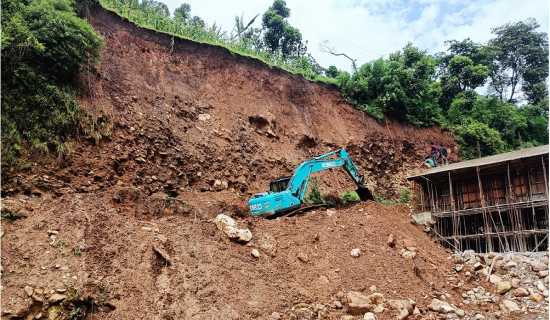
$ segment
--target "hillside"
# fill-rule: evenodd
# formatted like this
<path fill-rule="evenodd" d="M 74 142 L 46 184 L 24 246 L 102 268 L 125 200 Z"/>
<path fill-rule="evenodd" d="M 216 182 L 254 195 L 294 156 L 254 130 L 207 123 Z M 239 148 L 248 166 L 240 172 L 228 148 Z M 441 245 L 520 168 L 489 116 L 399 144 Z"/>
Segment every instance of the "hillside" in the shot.
<path fill-rule="evenodd" d="M 30 161 L 3 173 L 3 207 L 17 213 L 17 219 L 2 222 L 2 311 L 7 318 L 94 319 L 233 319 L 321 318 L 336 319 L 354 312 L 346 302 L 352 292 L 381 293 L 387 301 L 378 319 L 393 319 L 405 309 L 413 310 L 408 299 L 413 299 L 420 314 L 409 318 L 439 318 L 439 313 L 428 307 L 434 298 L 443 299 L 471 317 L 480 312 L 490 314 L 499 310 L 498 300 L 478 305 L 463 305 L 463 293 L 473 288 L 495 289 L 472 269 L 474 276 L 457 273 L 449 254 L 423 232 L 423 227 L 411 224 L 407 205 L 387 206 L 370 201 L 335 210 L 321 210 L 270 220 L 248 216 L 247 200 L 255 193 L 266 190 L 271 179 L 290 174 L 297 165 L 308 158 L 344 147 L 363 172 L 376 195 L 393 200 L 407 184 L 404 177 L 420 171 L 431 140 L 450 146 L 452 161 L 457 161 L 455 143 L 451 134 L 436 128 L 420 129 L 393 121 L 380 123 L 345 102 L 335 87 L 311 82 L 247 57 L 234 55 L 225 49 L 179 39 L 140 28 L 97 6 L 92 12 L 91 23 L 104 37 L 106 44 L 98 76 L 81 77 L 86 86 L 80 101 L 84 108 L 87 134 L 75 142 L 73 155 L 65 158 L 29 156 Z M 251 230 L 254 239 L 245 245 L 231 242 L 211 220 L 221 213 L 235 217 L 239 225 Z M 318 175 L 323 192 L 336 194 L 355 187 L 344 172 L 336 170 Z M 352 258 L 350 250 L 360 248 L 360 256 Z M 251 249 L 259 249 L 259 258 L 252 257 Z M 390 233 L 396 241 L 388 244 Z M 417 252 L 412 257 L 403 252 Z"/>

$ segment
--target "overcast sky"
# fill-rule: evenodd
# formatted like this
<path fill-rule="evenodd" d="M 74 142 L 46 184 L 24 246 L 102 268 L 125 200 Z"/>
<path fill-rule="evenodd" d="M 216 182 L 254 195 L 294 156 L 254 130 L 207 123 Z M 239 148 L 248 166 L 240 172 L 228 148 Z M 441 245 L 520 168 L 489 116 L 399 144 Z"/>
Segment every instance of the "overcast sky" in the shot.
<path fill-rule="evenodd" d="M 448 40 L 462 40 L 469 37 L 474 41 L 483 44 L 493 37 L 490 29 L 512 22 L 522 21 L 530 17 L 535 18 L 541 26 L 539 31 L 549 32 L 549 7 L 548 0 L 322 0 L 286 0 L 287 6 L 291 11 L 289 23 L 300 30 L 304 40 L 308 41 L 308 52 L 312 54 L 319 64 L 327 69 L 332 64 L 341 70 L 351 71 L 351 62 L 344 57 L 336 57 L 323 52 L 319 48 L 321 43 L 326 40 L 335 51 L 344 53 L 356 60 L 358 66 L 382 57 L 387 58 L 389 54 L 401 49 L 409 42 L 431 54 L 446 50 L 444 42 Z M 171 12 L 183 3 L 189 3 L 191 7 L 191 15 L 200 17 L 209 25 L 216 24 L 229 33 L 234 29 L 235 16 L 243 16 L 246 23 L 257 14 L 261 14 L 254 23 L 254 27 L 261 27 L 261 16 L 272 4 L 274 0 L 160 0 L 168 5 Z"/>

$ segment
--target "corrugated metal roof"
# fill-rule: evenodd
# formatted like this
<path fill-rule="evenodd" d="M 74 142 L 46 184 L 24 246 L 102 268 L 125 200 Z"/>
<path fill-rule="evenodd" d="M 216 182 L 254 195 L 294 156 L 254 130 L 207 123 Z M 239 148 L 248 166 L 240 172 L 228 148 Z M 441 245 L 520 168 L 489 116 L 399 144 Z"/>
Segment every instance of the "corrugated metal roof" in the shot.
<path fill-rule="evenodd" d="M 542 146 L 519 150 L 501 154 L 480 158 L 456 163 L 445 166 L 440 166 L 426 170 L 423 174 L 408 177 L 407 180 L 414 180 L 423 179 L 423 177 L 429 178 L 432 175 L 437 175 L 446 172 L 468 168 L 479 167 L 496 164 L 508 161 L 528 158 L 543 155 L 549 153 L 549 145 Z"/>

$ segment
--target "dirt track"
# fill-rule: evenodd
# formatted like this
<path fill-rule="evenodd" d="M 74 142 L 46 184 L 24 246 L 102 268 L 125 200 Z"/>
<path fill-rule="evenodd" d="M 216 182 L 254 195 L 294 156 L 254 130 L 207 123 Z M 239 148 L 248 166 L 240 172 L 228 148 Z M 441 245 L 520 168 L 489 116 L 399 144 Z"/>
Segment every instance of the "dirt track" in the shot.
<path fill-rule="evenodd" d="M 334 320 L 348 312 L 334 303 L 343 299 L 341 292 L 357 291 L 369 294 L 373 284 L 386 299 L 414 299 L 423 315 L 431 314 L 426 308 L 432 297 L 446 296 L 447 301 L 458 305 L 461 300 L 456 284 L 465 289 L 480 285 L 475 279 L 468 283 L 453 271 L 447 253 L 423 233 L 421 227 L 411 225 L 407 206 L 385 206 L 375 202 L 360 203 L 328 214 L 321 210 L 272 220 L 248 217 L 247 200 L 252 194 L 266 189 L 270 179 L 290 174 L 300 162 L 343 146 L 366 176 L 376 195 L 395 200 L 403 186 L 408 186 L 404 178 L 418 171 L 431 139 L 447 144 L 452 151 L 451 161 L 457 160 L 453 136 L 436 128 L 418 129 L 391 121 L 381 124 L 345 103 L 334 87 L 313 83 L 275 68 L 271 69 L 253 59 L 233 55 L 224 49 L 177 39 L 170 53 L 170 37 L 138 28 L 101 9 L 95 9 L 90 22 L 105 36 L 106 45 L 98 77 L 81 79 L 90 86 L 81 99 L 87 113 L 82 138 L 75 142 L 75 151 L 69 158 L 35 157 L 18 167 L 2 172 L 4 204 L 25 218 L 2 223 L 2 310 L 28 312 L 29 317 L 54 309 L 66 315 L 75 311 L 75 305 L 41 304 L 25 295 L 25 286 L 44 291 L 48 298 L 56 288 L 70 296 L 87 319 L 271 319 L 273 311 L 285 318 L 296 316 L 296 304 L 323 305 L 317 313 Z M 230 242 L 211 221 L 219 213 L 231 215 L 255 235 L 248 245 Z M 344 172 L 336 170 L 318 175 L 323 191 L 336 194 L 355 187 Z M 419 253 L 414 260 L 402 258 L 403 239 L 410 240 Z M 378 315 L 380 319 L 394 319 L 397 311 L 389 309 Z M 393 249 L 385 242 L 391 233 L 397 240 Z M 253 248 L 261 250 L 259 260 L 250 255 Z M 357 259 L 349 254 L 355 247 L 362 251 Z M 490 305 L 479 311 L 492 311 L 496 306 Z M 415 274 L 416 266 L 425 280 Z"/>

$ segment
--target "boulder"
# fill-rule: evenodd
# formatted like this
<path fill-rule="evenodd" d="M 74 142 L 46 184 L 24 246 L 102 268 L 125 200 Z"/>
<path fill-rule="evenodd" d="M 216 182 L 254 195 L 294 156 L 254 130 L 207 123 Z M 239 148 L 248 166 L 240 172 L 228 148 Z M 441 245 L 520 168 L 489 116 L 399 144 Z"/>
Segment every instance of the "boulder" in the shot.
<path fill-rule="evenodd" d="M 354 315 L 361 315 L 367 312 L 372 312 L 375 306 L 371 302 L 370 298 L 358 292 L 351 291 L 346 295 L 347 301 L 348 312 Z"/>
<path fill-rule="evenodd" d="M 223 231 L 227 236 L 231 240 L 242 243 L 248 243 L 252 238 L 252 234 L 250 230 L 246 229 L 241 229 L 237 228 L 237 224 L 234 219 L 228 216 L 223 214 L 219 214 L 214 220 L 214 222 L 219 230 Z"/>

